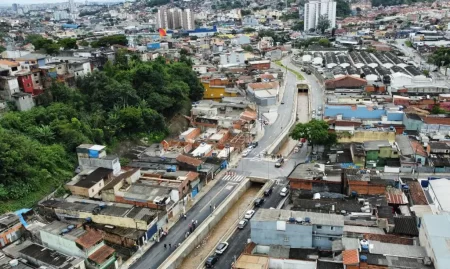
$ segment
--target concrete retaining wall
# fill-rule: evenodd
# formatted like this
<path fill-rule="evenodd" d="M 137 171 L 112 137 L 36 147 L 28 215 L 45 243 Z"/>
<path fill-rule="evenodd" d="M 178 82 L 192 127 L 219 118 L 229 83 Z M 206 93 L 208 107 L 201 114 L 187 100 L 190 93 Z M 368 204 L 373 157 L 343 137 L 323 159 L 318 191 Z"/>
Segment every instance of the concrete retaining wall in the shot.
<path fill-rule="evenodd" d="M 199 245 L 202 241 L 229 210 L 247 190 L 252 184 L 249 178 L 247 178 L 237 186 L 236 190 L 233 191 L 230 196 L 219 205 L 214 212 L 212 216 L 208 217 L 184 242 L 181 246 L 176 249 L 158 268 L 161 269 L 174 269 L 178 268 L 182 263 L 183 259 L 193 251 L 195 247 Z"/>

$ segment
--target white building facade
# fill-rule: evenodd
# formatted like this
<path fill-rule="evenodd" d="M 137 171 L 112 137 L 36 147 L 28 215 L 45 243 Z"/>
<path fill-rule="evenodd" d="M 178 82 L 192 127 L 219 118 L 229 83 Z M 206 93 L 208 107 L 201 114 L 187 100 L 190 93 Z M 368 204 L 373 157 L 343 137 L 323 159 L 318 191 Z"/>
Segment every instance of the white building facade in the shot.
<path fill-rule="evenodd" d="M 335 28 L 336 24 L 336 2 L 331 0 L 311 0 L 305 4 L 304 13 L 304 31 L 308 31 L 311 29 L 316 29 L 318 24 L 319 18 L 320 16 L 324 16 L 326 18 L 330 21 L 330 28 Z"/>

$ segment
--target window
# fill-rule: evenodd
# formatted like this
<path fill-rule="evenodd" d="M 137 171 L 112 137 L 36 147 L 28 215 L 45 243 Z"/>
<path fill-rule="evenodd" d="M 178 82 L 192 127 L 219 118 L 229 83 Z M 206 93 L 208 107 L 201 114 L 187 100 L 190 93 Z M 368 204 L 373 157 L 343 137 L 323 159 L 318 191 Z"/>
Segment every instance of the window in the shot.
<path fill-rule="evenodd" d="M 91 189 L 92 194 L 94 191 L 94 189 Z"/>
<path fill-rule="evenodd" d="M 39 74 L 36 73 L 32 75 L 36 76 L 35 77 Z"/>
<path fill-rule="evenodd" d="M 317 225 L 316 228 L 316 229 L 320 230 L 318 229 L 322 229 L 322 226 L 321 225 Z"/>
<path fill-rule="evenodd" d="M 17 71 L 19 69 L 16 67 L 11 67 L 12 72 L 13 71 Z"/>
<path fill-rule="evenodd" d="M 334 231 L 335 229 L 334 225 L 333 227 L 332 225 L 330 228 L 331 231 Z"/>

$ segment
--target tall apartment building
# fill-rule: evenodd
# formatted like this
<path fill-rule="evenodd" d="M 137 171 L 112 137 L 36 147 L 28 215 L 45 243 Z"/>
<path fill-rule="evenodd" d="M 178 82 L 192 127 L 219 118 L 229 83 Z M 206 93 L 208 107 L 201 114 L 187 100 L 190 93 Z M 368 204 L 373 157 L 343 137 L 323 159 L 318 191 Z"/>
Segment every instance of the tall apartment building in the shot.
<path fill-rule="evenodd" d="M 193 11 L 189 9 L 170 8 L 172 9 L 163 8 L 159 8 L 158 11 L 157 20 L 158 24 L 158 28 L 171 29 L 178 29 L 180 28 L 186 30 L 191 30 L 195 29 L 195 24 Z"/>
<path fill-rule="evenodd" d="M 333 28 L 336 26 L 336 2 L 332 0 L 311 0 L 305 4 L 304 13 L 304 31 L 309 31 L 309 29 L 316 29 L 320 16 L 324 16 L 326 18 L 330 21 L 330 27 Z"/>

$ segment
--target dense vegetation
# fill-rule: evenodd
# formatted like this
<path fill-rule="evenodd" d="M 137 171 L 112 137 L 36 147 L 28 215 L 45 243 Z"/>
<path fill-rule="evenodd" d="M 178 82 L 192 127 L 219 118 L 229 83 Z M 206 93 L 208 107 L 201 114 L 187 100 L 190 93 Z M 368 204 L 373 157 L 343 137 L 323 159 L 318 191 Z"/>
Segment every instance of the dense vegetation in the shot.
<path fill-rule="evenodd" d="M 298 123 L 294 128 L 290 134 L 291 137 L 296 140 L 300 140 L 302 138 L 306 138 L 311 146 L 314 147 L 314 145 L 332 145 L 337 143 L 337 138 L 336 134 L 328 131 L 329 127 L 328 123 L 322 120 L 313 119 L 307 123 Z"/>
<path fill-rule="evenodd" d="M 428 62 L 433 64 L 437 66 L 446 66 L 450 65 L 450 48 L 446 48 L 442 47 L 434 51 L 432 55 L 429 56 L 428 61 Z"/>
<path fill-rule="evenodd" d="M 337 0 L 336 3 L 336 16 L 338 17 L 342 17 L 344 18 L 350 15 L 351 13 L 351 11 L 350 6 L 348 1 L 341 0 Z"/>
<path fill-rule="evenodd" d="M 56 42 L 50 39 L 47 39 L 37 34 L 32 34 L 27 37 L 25 41 L 27 43 L 32 43 L 35 48 L 35 50 L 43 50 L 48 54 L 55 54 L 61 49 L 59 48 L 68 49 L 76 49 L 77 47 L 76 39 L 72 38 L 65 38 L 61 39 Z"/>
<path fill-rule="evenodd" d="M 98 143 L 112 146 L 123 140 L 136 140 L 144 138 L 153 141 L 162 139 L 167 133 L 166 120 L 179 113 L 182 108 L 188 108 L 191 100 L 199 100 L 203 95 L 203 87 L 189 65 L 185 62 L 167 63 L 161 57 L 153 62 L 142 63 L 135 57 L 129 57 L 122 52 L 118 54 L 116 64 L 107 63 L 103 72 L 95 72 L 91 75 L 77 81 L 76 88 L 69 88 L 63 84 L 55 83 L 40 99 L 42 105 L 26 112 L 7 112 L 0 120 L 0 188 L 1 212 L 31 205 L 38 199 L 72 176 L 72 171 L 76 166 L 74 150 L 80 143 Z"/>
<path fill-rule="evenodd" d="M 91 45 L 92 47 L 96 48 L 100 47 L 104 47 L 114 45 L 120 45 L 125 46 L 128 44 L 128 40 L 127 40 L 125 35 L 113 35 L 111 36 L 106 36 L 102 37 L 96 41 L 92 42 Z"/>

